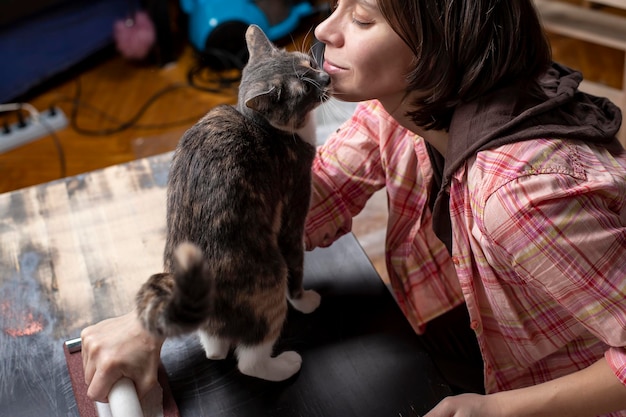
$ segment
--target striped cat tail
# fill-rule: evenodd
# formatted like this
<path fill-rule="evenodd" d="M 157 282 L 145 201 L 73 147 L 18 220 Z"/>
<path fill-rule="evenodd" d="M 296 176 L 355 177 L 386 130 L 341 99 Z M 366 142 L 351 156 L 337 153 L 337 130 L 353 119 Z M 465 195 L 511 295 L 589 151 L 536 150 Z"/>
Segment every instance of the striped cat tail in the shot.
<path fill-rule="evenodd" d="M 152 275 L 140 289 L 136 298 L 138 316 L 145 328 L 154 334 L 164 337 L 178 336 L 196 330 L 208 317 L 212 307 L 211 298 L 213 283 L 209 267 L 200 248 L 193 244 L 186 242 L 177 247 L 175 253 L 175 265 L 173 273 L 161 273 Z"/>

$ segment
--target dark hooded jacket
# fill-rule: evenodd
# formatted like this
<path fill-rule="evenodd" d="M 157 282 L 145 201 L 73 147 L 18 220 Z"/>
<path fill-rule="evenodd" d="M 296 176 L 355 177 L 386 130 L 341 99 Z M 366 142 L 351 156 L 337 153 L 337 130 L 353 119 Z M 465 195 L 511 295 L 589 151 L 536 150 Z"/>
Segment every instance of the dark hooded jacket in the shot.
<path fill-rule="evenodd" d="M 593 96 L 577 90 L 583 77 L 580 73 L 558 64 L 554 63 L 539 81 L 545 97 L 540 99 L 538 94 L 525 94 L 523 89 L 516 85 L 498 89 L 474 101 L 461 105 L 455 110 L 450 124 L 448 148 L 445 160 L 431 145 L 427 146 L 434 172 L 430 204 L 433 214 L 433 229 L 451 253 L 452 237 L 448 188 L 451 176 L 466 160 L 482 150 L 489 149 L 516 142 L 540 138 L 552 138 L 578 140 L 608 147 L 617 152 L 623 148 L 616 137 L 622 122 L 621 110 L 607 99 Z"/>

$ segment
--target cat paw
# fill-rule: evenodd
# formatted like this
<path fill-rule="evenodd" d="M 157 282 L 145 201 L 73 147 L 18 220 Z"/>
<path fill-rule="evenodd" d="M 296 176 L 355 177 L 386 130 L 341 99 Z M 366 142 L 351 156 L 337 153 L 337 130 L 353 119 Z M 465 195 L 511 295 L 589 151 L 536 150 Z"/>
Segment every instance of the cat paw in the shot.
<path fill-rule="evenodd" d="M 230 344 L 227 340 L 223 339 L 210 335 L 205 332 L 198 332 L 200 342 L 204 349 L 207 358 L 213 360 L 221 360 L 226 358 L 230 350 Z"/>
<path fill-rule="evenodd" d="M 321 297 L 316 291 L 312 290 L 304 290 L 302 296 L 298 299 L 289 299 L 290 302 L 295 309 L 305 314 L 309 314 L 317 309 L 321 302 Z"/>
<path fill-rule="evenodd" d="M 205 349 L 205 352 L 207 359 L 212 360 L 221 360 L 225 359 L 228 355 L 228 351 L 206 351 Z"/>
<path fill-rule="evenodd" d="M 295 374 L 300 370 L 302 362 L 301 356 L 296 351 L 286 351 L 273 358 L 269 358 L 260 363 L 244 365 L 241 361 L 238 366 L 240 371 L 241 372 L 246 375 L 270 381 L 282 381 L 289 378 Z"/>
<path fill-rule="evenodd" d="M 285 379 L 293 375 L 298 372 L 301 368 L 302 360 L 301 355 L 294 351 L 285 351 L 273 359 L 278 365 L 280 371 L 283 375 Z"/>

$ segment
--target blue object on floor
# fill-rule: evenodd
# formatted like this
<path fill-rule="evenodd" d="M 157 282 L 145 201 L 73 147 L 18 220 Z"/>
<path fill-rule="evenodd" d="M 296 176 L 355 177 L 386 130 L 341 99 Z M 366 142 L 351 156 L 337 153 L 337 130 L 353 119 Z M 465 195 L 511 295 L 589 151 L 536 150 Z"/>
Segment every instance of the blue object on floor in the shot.
<path fill-rule="evenodd" d="M 208 45 L 215 48 L 221 45 L 213 43 L 211 38 L 215 30 L 221 27 L 236 24 L 237 30 L 242 26 L 246 27 L 251 24 L 256 24 L 263 30 L 270 40 L 274 41 L 286 36 L 296 28 L 302 18 L 311 15 L 318 10 L 306 1 L 292 5 L 288 17 L 273 25 L 257 4 L 252 0 L 180 0 L 181 8 L 189 17 L 189 40 L 198 51 L 204 51 Z M 241 33 L 233 33 L 232 36 L 239 36 Z"/>

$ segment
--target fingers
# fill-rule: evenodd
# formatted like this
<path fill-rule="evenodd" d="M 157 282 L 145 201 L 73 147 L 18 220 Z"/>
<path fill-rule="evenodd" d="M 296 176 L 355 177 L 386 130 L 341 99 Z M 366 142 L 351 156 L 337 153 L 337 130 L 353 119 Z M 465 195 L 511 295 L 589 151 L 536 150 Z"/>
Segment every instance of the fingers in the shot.
<path fill-rule="evenodd" d="M 102 348 L 92 325 L 81 332 L 82 346 L 82 358 L 85 381 L 88 386 L 87 395 L 92 401 L 106 402 L 109 391 L 114 382 L 122 376 L 117 364 L 104 354 L 102 352 Z"/>
<path fill-rule="evenodd" d="M 151 391 L 158 382 L 157 377 L 159 360 L 133 366 L 122 362 L 117 358 L 103 357 L 101 356 L 98 360 L 97 368 L 95 368 L 95 360 L 88 363 L 89 372 L 94 376 L 89 381 L 85 380 L 89 386 L 87 392 L 88 397 L 94 401 L 107 402 L 109 393 L 114 384 L 122 377 L 126 377 L 132 380 L 135 386 L 137 392 L 137 396 L 141 399 Z"/>
<path fill-rule="evenodd" d="M 86 328 L 81 332 L 82 346 L 82 357 L 85 380 L 88 386 L 87 395 L 91 400 L 106 402 L 110 389 L 121 377 L 127 377 L 132 380 L 135 385 L 138 396 L 141 398 L 151 391 L 157 383 L 158 368 L 160 364 L 160 350 L 164 340 L 153 336 L 144 329 L 133 312 L 119 317 L 104 320 Z"/>
<path fill-rule="evenodd" d="M 440 404 L 434 408 L 426 414 L 425 413 L 424 417 L 450 417 L 450 414 L 446 414 L 446 412 L 442 411 L 442 408 Z"/>
<path fill-rule="evenodd" d="M 88 398 L 93 401 L 108 402 L 108 395 L 114 383 L 122 377 L 121 373 L 116 375 L 118 376 L 114 376 L 110 373 L 107 373 L 98 369 L 94 375 L 94 377 L 89 385 L 87 392 Z"/>
<path fill-rule="evenodd" d="M 81 354 L 83 367 L 84 377 L 86 384 L 90 385 L 93 379 L 96 370 L 94 361 L 90 359 L 90 354 L 93 350 L 92 345 L 91 336 L 89 328 L 85 328 L 81 333 Z"/>
<path fill-rule="evenodd" d="M 143 373 L 142 377 L 138 378 L 134 381 L 137 392 L 137 394 L 140 399 L 146 396 L 158 383 L 157 376 L 159 371 L 155 370 L 153 371 L 148 371 Z"/>
<path fill-rule="evenodd" d="M 481 417 L 500 416 L 504 413 L 498 412 L 491 412 L 485 408 L 485 400 L 488 396 L 467 393 L 445 398 L 423 417 Z"/>

